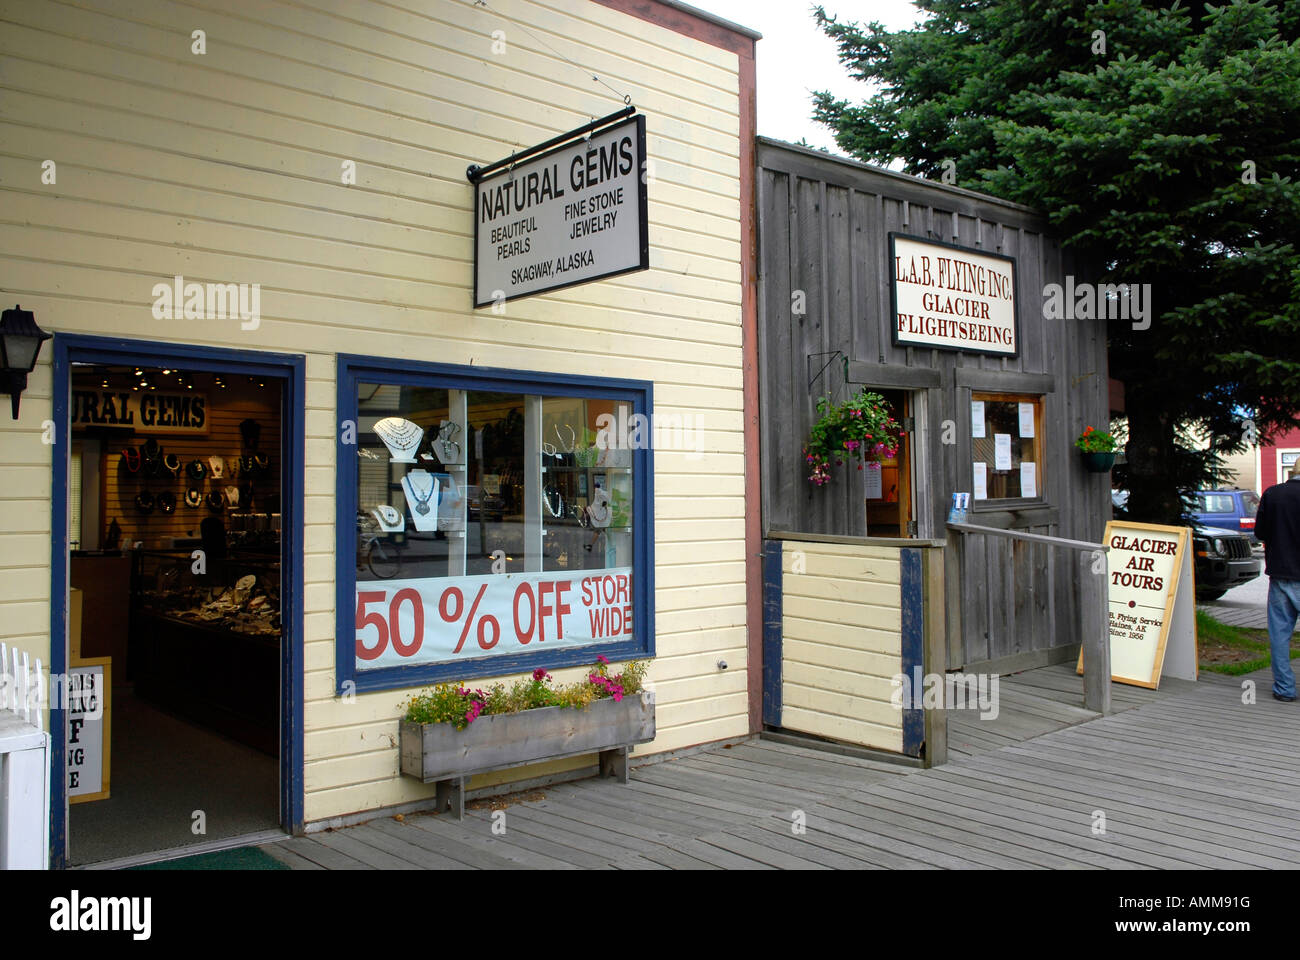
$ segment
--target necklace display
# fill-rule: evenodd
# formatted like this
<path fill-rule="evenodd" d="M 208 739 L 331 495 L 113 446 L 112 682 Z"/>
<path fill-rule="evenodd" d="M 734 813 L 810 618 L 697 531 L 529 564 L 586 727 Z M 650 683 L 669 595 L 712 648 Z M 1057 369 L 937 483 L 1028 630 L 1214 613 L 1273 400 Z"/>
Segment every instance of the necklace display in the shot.
<path fill-rule="evenodd" d="M 550 515 L 555 518 L 561 518 L 564 514 L 564 501 L 562 495 L 559 490 L 553 487 L 549 487 L 543 490 L 543 501 Z M 552 493 L 554 496 L 556 504 L 552 507 Z"/>
<path fill-rule="evenodd" d="M 460 424 L 454 421 L 443 420 L 438 426 L 437 433 L 433 434 L 433 427 L 430 428 L 430 448 L 440 462 L 446 465 L 457 465 L 461 458 L 461 445 L 455 438 L 461 430 Z"/>
<path fill-rule="evenodd" d="M 564 453 L 569 454 L 574 452 L 576 445 L 576 432 L 572 426 L 567 424 L 565 426 L 569 433 L 569 441 L 565 442 L 560 432 L 559 426 L 557 423 L 553 428 L 558 441 L 560 441 L 560 447 Z"/>
<path fill-rule="evenodd" d="M 403 478 L 402 485 L 411 512 L 411 516 L 417 530 L 426 531 L 437 530 L 438 524 L 435 506 L 437 504 L 440 485 L 438 477 L 424 470 L 416 470 L 409 473 Z"/>
<path fill-rule="evenodd" d="M 460 446 L 455 439 L 460 429 L 460 425 L 452 420 L 445 423 L 440 431 L 439 440 L 447 459 L 458 459 Z"/>
<path fill-rule="evenodd" d="M 426 473 L 424 477 L 428 478 L 429 483 L 428 488 L 422 491 L 416 482 L 417 474 L 407 475 L 406 479 L 416 503 L 416 509 L 419 514 L 426 515 L 432 510 L 429 504 L 438 487 L 437 479 Z"/>
<path fill-rule="evenodd" d="M 404 514 L 389 504 L 380 504 L 373 508 L 371 512 L 384 532 L 404 532 Z"/>
<path fill-rule="evenodd" d="M 596 487 L 592 498 L 592 502 L 587 508 L 588 519 L 593 528 L 605 528 L 609 526 L 610 520 L 610 500 L 609 495 L 602 487 Z"/>
<path fill-rule="evenodd" d="M 378 421 L 373 428 L 374 432 L 390 450 L 391 462 L 404 463 L 416 463 L 414 452 L 419 448 L 425 432 L 416 424 L 403 418 L 389 417 Z"/>

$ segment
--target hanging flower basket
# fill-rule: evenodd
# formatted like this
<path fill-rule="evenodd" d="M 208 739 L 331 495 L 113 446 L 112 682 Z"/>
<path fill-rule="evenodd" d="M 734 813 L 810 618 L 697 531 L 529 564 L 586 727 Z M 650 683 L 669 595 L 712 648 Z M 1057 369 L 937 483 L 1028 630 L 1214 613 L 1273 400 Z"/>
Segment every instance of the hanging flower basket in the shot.
<path fill-rule="evenodd" d="M 1095 430 L 1092 426 L 1087 426 L 1074 443 L 1081 453 L 1084 467 L 1088 472 L 1105 473 L 1112 469 L 1118 454 L 1118 445 L 1113 435 L 1107 432 Z"/>
<path fill-rule="evenodd" d="M 1115 452 L 1104 453 L 1092 452 L 1083 452 L 1082 456 L 1085 469 L 1090 472 L 1101 473 L 1108 473 L 1114 465 L 1117 456 Z"/>
<path fill-rule="evenodd" d="M 881 395 L 863 390 L 841 404 L 833 404 L 828 397 L 819 398 L 817 405 L 819 418 L 811 428 L 808 440 L 804 447 L 805 462 L 810 470 L 809 481 L 819 487 L 829 483 L 831 463 L 857 462 L 857 469 L 879 469 L 880 462 L 895 457 L 899 445 L 900 426 L 890 415 L 887 403 Z"/>

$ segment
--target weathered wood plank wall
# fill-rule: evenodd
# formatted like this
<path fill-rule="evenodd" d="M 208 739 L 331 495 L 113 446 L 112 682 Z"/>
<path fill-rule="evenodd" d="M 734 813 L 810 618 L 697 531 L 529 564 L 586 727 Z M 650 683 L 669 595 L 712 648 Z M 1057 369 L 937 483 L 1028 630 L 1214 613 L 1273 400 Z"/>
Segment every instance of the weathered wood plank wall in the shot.
<path fill-rule="evenodd" d="M 1074 272 L 1071 260 L 1040 215 L 1016 204 L 759 138 L 761 422 L 764 530 L 863 537 L 866 525 L 862 484 L 843 469 L 821 490 L 807 483 L 801 448 L 816 414 L 816 398 L 831 388 L 840 400 L 859 385 L 910 390 L 925 403 L 914 442 L 926 473 L 916 476 L 919 536 L 943 538 L 951 492 L 971 490 L 970 402 L 972 390 L 1044 394 L 1040 498 L 977 503 L 971 523 L 1099 542 L 1110 510 L 1108 477 L 1084 472 L 1072 444 L 1085 425 L 1101 426 L 1108 420 L 1105 321 L 1043 318 L 1043 287 Z M 949 573 L 949 668 L 1066 648 L 1080 641 L 1074 554 L 998 538 L 971 537 L 948 553 L 951 567 L 960 549 L 960 574 Z M 891 339 L 889 245 L 891 230 L 1016 258 L 1020 353 L 1014 358 L 894 346 Z M 816 376 L 837 349 L 848 358 L 848 385 L 840 358 Z M 955 443 L 942 443 L 947 422 L 955 424 Z M 804 299 L 802 314 L 792 309 L 796 295 Z"/>

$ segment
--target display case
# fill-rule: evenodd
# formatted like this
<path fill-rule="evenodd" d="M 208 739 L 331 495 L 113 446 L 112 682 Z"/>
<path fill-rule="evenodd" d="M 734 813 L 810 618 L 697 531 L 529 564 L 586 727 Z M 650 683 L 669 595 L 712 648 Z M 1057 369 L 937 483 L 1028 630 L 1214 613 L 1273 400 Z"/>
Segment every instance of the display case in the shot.
<path fill-rule="evenodd" d="M 210 727 L 264 752 L 275 754 L 278 749 L 280 662 L 280 563 L 264 556 L 235 552 L 224 558 L 197 557 L 190 551 L 136 551 L 133 558 L 130 652 L 136 694 L 204 726 Z"/>

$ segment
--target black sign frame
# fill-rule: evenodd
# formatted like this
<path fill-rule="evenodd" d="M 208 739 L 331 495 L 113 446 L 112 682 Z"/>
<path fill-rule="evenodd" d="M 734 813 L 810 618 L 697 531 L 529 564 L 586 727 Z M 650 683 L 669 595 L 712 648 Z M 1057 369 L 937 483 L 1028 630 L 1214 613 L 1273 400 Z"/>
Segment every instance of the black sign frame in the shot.
<path fill-rule="evenodd" d="M 889 279 L 890 307 L 889 323 L 892 345 L 897 348 L 932 349 L 958 353 L 971 353 L 988 356 L 1016 359 L 1021 355 L 1021 317 L 1019 293 L 1019 270 L 1017 257 L 896 231 L 889 231 L 888 239 L 887 275 Z M 1013 325 L 1016 349 L 1012 352 L 983 350 L 977 347 L 963 347 L 902 340 L 898 338 L 897 306 L 896 239 L 908 240 L 1009 262 L 1012 266 L 1013 312 Z"/>
<path fill-rule="evenodd" d="M 613 277 L 649 269 L 648 206 L 648 176 L 646 146 L 646 123 L 644 114 L 638 114 L 593 131 L 587 126 L 563 135 L 564 142 L 544 152 L 529 156 L 522 161 L 530 164 L 571 148 L 590 131 L 591 135 L 611 133 L 625 126 L 635 125 L 637 146 L 641 168 L 637 176 L 638 186 L 637 208 L 640 220 L 639 231 L 640 258 L 638 264 L 575 280 L 567 281 L 506 298 L 506 302 L 515 301 Z M 480 220 L 479 212 L 480 192 L 484 185 L 490 184 L 499 177 L 509 175 L 509 169 L 500 169 L 485 177 L 474 177 L 473 222 L 473 303 L 475 310 L 499 302 L 489 295 L 485 300 L 479 289 L 479 268 L 478 260 Z"/>

